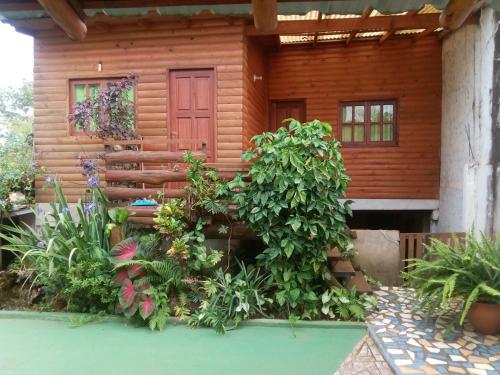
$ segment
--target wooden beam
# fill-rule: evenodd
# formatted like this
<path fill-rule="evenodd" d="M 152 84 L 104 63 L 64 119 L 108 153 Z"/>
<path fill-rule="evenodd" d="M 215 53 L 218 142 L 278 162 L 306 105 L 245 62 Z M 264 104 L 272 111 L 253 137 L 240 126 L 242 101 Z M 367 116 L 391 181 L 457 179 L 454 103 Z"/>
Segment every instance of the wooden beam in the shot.
<path fill-rule="evenodd" d="M 266 33 L 274 31 L 277 27 L 278 23 L 277 17 L 278 13 L 277 8 L 277 0 L 252 0 L 254 23 L 255 28 L 260 32 Z"/>
<path fill-rule="evenodd" d="M 105 161 L 112 163 L 128 163 L 135 162 L 158 163 L 175 163 L 184 162 L 184 152 L 182 151 L 175 152 L 169 151 L 120 151 L 116 152 L 110 152 L 105 155 Z M 207 156 L 206 153 L 200 152 L 192 152 L 193 157 L 197 159 L 205 160 Z"/>
<path fill-rule="evenodd" d="M 313 46 L 316 46 L 318 39 L 318 37 L 319 33 L 315 33 L 314 36 Z M 317 22 L 321 22 L 323 14 L 321 13 L 323 12 L 318 12 Z"/>
<path fill-rule="evenodd" d="M 143 183 L 155 185 L 161 185 L 168 182 L 179 182 L 186 181 L 186 171 L 157 170 L 107 170 L 105 174 L 105 180 L 113 182 L 130 182 Z"/>
<path fill-rule="evenodd" d="M 87 27 L 69 3 L 65 0 L 38 0 L 39 4 L 43 7 L 46 13 L 53 19 L 56 24 L 60 26 L 71 39 L 77 41 L 81 41 L 85 39 L 87 32 Z"/>
<path fill-rule="evenodd" d="M 415 41 L 417 41 L 424 37 L 429 35 L 433 33 L 436 29 L 437 28 L 429 28 L 415 35 L 413 39 Z"/>
<path fill-rule="evenodd" d="M 168 198 L 179 198 L 184 197 L 185 193 L 184 189 L 144 189 L 136 188 L 114 187 L 108 187 L 104 189 L 106 194 L 110 200 L 130 200 L 135 199 L 146 198 L 151 197 L 155 199 Z"/>
<path fill-rule="evenodd" d="M 455 30 L 462 26 L 463 24 L 470 15 L 482 5 L 483 0 L 450 0 L 445 8 L 442 12 L 439 18 L 440 25 L 447 30 Z"/>
<path fill-rule="evenodd" d="M 409 29 L 424 29 L 435 26 L 437 28 L 439 24 L 439 14 L 419 14 L 414 16 L 395 16 L 369 17 L 365 19 L 359 17 L 355 18 L 332 19 L 324 20 L 319 23 L 315 20 L 311 21 L 282 21 L 278 23 L 278 27 L 273 31 L 269 32 L 260 32 L 253 25 L 248 25 L 245 30 L 247 35 L 252 36 L 276 34 L 285 35 L 291 35 L 303 33 L 313 34 L 316 32 L 330 32 L 345 33 L 358 30 L 359 32 L 368 31 L 383 31 L 391 29 L 391 25 L 394 30 Z"/>
<path fill-rule="evenodd" d="M 374 8 L 370 6 L 369 6 L 365 8 L 361 16 L 361 19 L 365 19 L 369 17 L 371 14 Z M 346 41 L 346 46 L 350 46 L 349 45 L 359 31 L 360 30 L 354 30 L 353 32 L 352 30 Z"/>
<path fill-rule="evenodd" d="M 383 34 L 379 40 L 379 44 L 381 44 L 383 43 L 395 33 L 395 30 L 392 28 L 388 29 L 390 30 L 385 31 L 385 33 Z"/>
<path fill-rule="evenodd" d="M 82 21 L 85 21 L 87 17 L 81 5 L 81 4 L 80 0 L 68 0 L 68 1 L 70 5 L 77 14 Z"/>

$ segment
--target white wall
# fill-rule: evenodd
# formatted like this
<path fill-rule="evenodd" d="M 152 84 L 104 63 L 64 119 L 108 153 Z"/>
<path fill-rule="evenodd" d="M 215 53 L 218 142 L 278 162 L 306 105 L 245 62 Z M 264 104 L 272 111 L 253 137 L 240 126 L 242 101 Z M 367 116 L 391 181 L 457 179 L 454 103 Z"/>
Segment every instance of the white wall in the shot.
<path fill-rule="evenodd" d="M 482 10 L 479 25 L 471 25 L 465 26 L 446 38 L 443 43 L 442 58 L 443 66 L 441 172 L 439 219 L 436 230 L 444 232 L 469 230 L 473 228 L 477 231 L 491 232 L 493 219 L 492 196 L 492 183 L 493 171 L 491 163 L 492 135 L 492 100 L 493 72 L 496 23 L 494 10 L 487 8 Z"/>

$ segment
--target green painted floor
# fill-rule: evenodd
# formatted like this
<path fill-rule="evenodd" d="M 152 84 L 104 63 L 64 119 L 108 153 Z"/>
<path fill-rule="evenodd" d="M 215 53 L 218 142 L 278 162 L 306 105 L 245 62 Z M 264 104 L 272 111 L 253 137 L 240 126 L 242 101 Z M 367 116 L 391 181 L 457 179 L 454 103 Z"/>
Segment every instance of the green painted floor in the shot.
<path fill-rule="evenodd" d="M 353 324 L 325 323 L 300 325 L 293 331 L 287 323 L 272 324 L 257 321 L 221 336 L 209 329 L 191 329 L 183 325 L 170 325 L 164 332 L 152 332 L 145 328 L 135 328 L 115 319 L 100 323 L 89 324 L 78 328 L 70 328 L 67 321 L 54 314 L 0 314 L 0 374 L 44 375 L 72 374 L 99 375 L 127 374 L 218 375 L 281 375 L 332 375 L 353 348 L 367 332 L 364 326 Z"/>

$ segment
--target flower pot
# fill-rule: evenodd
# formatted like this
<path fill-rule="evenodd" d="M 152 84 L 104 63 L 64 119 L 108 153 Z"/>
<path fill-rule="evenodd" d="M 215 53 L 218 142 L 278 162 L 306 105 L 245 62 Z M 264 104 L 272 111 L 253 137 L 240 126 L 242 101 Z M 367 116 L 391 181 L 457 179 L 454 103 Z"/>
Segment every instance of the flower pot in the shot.
<path fill-rule="evenodd" d="M 472 305 L 470 310 L 468 314 L 468 319 L 476 332 L 483 334 L 495 335 L 500 333 L 500 304 L 486 303 L 477 302 Z"/>

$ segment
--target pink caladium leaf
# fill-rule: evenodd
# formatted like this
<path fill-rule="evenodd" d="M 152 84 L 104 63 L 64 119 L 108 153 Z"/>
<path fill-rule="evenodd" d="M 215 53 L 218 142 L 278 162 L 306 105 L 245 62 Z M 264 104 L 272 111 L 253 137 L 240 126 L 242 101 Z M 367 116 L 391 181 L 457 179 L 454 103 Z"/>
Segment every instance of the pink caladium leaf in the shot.
<path fill-rule="evenodd" d="M 139 312 L 142 318 L 145 320 L 153 313 L 154 309 L 154 302 L 152 297 L 150 296 L 144 296 L 140 304 L 139 308 Z"/>
<path fill-rule="evenodd" d="M 122 287 L 119 294 L 119 301 L 122 306 L 123 309 L 127 309 L 133 302 L 137 294 L 134 285 L 130 279 L 125 279 L 122 285 Z"/>
<path fill-rule="evenodd" d="M 115 259 L 119 261 L 130 260 L 136 255 L 138 248 L 138 244 L 136 240 L 130 239 L 126 239 L 115 245 L 111 250 L 111 254 Z"/>
<path fill-rule="evenodd" d="M 128 319 L 129 319 L 137 312 L 139 305 L 140 300 L 140 296 L 138 293 L 134 298 L 131 304 L 124 312 L 125 317 Z"/>
<path fill-rule="evenodd" d="M 128 269 L 128 277 L 133 278 L 138 276 L 142 274 L 142 269 L 140 265 L 136 263 L 137 264 L 132 264 Z"/>
<path fill-rule="evenodd" d="M 120 285 L 129 277 L 128 274 L 128 270 L 125 268 L 124 268 L 118 272 L 115 277 L 114 280 L 115 285 L 119 286 Z"/>
<path fill-rule="evenodd" d="M 139 287 L 139 289 L 142 293 L 143 292 L 148 289 L 149 289 L 149 284 L 145 283 L 143 284 Z"/>

